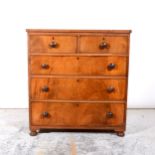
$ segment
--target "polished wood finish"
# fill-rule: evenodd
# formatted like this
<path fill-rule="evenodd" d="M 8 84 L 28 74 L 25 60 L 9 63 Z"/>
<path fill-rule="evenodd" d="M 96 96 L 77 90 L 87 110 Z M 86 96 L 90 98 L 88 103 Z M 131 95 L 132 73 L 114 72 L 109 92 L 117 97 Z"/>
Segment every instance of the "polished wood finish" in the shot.
<path fill-rule="evenodd" d="M 82 129 L 87 130 L 91 129 L 100 130 L 114 130 L 118 136 L 124 136 L 124 132 L 126 127 L 127 90 L 128 80 L 129 45 L 129 43 L 131 30 L 51 30 L 27 29 L 28 35 L 29 86 L 29 109 L 30 135 L 35 137 L 40 129 Z"/>
<path fill-rule="evenodd" d="M 86 56 L 31 56 L 30 58 L 31 74 L 35 74 L 48 75 L 52 74 L 61 75 L 120 75 L 127 76 L 128 58 L 126 57 L 119 57 L 113 56 L 109 57 L 101 56 L 90 57 Z M 111 67 L 112 68 L 109 67 L 113 65 L 113 68 Z"/>
<path fill-rule="evenodd" d="M 106 36 L 103 35 L 99 36 L 81 36 L 79 42 L 80 40 L 80 46 L 79 48 L 80 52 L 85 53 L 83 52 L 88 53 L 90 53 L 88 52 L 93 53 L 124 53 L 128 52 L 128 37 L 110 36 Z"/>
<path fill-rule="evenodd" d="M 98 79 L 94 78 L 76 78 L 68 77 L 66 78 L 31 78 L 31 83 L 30 98 L 33 99 L 51 99 L 56 100 L 60 99 L 65 100 L 97 100 L 95 101 L 102 100 L 125 100 L 126 94 L 126 88 L 125 90 L 126 84 L 126 79 L 106 79 L 102 78 Z M 114 88 L 110 92 L 111 87 Z M 44 91 L 42 90 L 45 89 Z"/>
<path fill-rule="evenodd" d="M 93 127 L 94 126 L 108 126 L 106 125 L 113 126 L 122 126 L 124 122 L 124 114 L 125 104 L 123 103 L 114 103 L 116 104 L 110 103 L 90 103 L 88 102 L 80 104 L 81 103 L 66 103 L 40 102 L 32 102 L 31 106 L 32 110 L 32 124 L 35 125 L 41 125 L 46 126 L 46 125 L 58 127 L 65 126 L 69 126 L 74 128 L 77 126 L 81 126 L 85 127 L 89 126 Z M 109 112 L 113 113 L 113 117 L 108 117 Z M 45 113 L 49 114 L 45 117 L 43 114 Z"/>
<path fill-rule="evenodd" d="M 34 35 L 30 36 L 30 41 L 29 43 L 30 47 L 29 47 L 31 52 L 33 53 L 37 52 L 37 53 L 41 52 L 46 53 L 65 53 L 63 52 L 70 53 L 75 53 L 76 49 L 76 45 L 77 39 L 75 36 L 64 36 L 48 35 L 39 36 L 37 35 Z"/>
<path fill-rule="evenodd" d="M 73 34 L 77 33 L 81 33 L 79 34 L 84 33 L 90 33 L 91 36 L 93 33 L 106 34 L 114 35 L 115 34 L 120 35 L 118 34 L 126 35 L 126 34 L 128 35 L 133 31 L 129 30 L 76 30 L 70 29 L 66 30 L 68 29 L 63 30 L 62 28 L 62 30 L 58 29 L 26 29 L 26 30 L 29 34 L 30 35 L 34 33 L 37 34 L 41 35 L 40 34 L 55 33 L 59 34 L 60 33 L 64 33 L 62 34 L 68 33 L 66 34 L 75 33 Z"/>

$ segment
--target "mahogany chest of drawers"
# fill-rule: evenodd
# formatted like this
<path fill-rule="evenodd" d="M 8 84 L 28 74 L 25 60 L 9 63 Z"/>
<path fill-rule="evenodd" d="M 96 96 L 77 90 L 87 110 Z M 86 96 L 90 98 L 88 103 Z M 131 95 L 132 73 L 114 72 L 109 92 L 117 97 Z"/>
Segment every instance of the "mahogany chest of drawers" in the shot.
<path fill-rule="evenodd" d="M 30 135 L 36 135 L 39 130 L 44 129 L 79 129 L 86 130 L 91 129 L 100 130 L 113 130 L 120 136 L 124 136 L 124 133 L 126 125 L 127 91 L 128 79 L 129 45 L 130 35 L 131 30 L 47 30 L 27 29 L 28 35 L 29 86 L 29 109 Z"/>

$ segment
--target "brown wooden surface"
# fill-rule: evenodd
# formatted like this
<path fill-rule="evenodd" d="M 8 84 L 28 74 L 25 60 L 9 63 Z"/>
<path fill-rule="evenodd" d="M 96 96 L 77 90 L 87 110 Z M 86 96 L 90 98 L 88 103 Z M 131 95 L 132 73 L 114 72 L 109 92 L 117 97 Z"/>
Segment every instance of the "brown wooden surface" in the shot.
<path fill-rule="evenodd" d="M 83 53 L 85 52 L 86 53 L 126 53 L 128 52 L 127 48 L 128 50 L 128 37 L 120 37 L 116 36 L 112 37 L 113 36 L 109 37 L 108 36 L 104 37 L 104 35 L 102 36 L 81 36 L 79 41 L 80 47 L 79 46 L 79 51 Z M 99 46 L 102 42 L 106 42 L 108 44 L 107 48 L 102 49 L 101 50 Z"/>
<path fill-rule="evenodd" d="M 57 29 L 26 29 L 26 30 L 29 34 L 34 33 L 40 34 L 41 33 L 98 33 L 103 34 L 101 33 L 110 34 L 130 34 L 131 32 L 131 30 L 86 30 L 88 29 L 84 30 L 80 30 L 74 29 L 75 30 L 71 29 L 63 29 L 65 30 L 61 29 L 63 30 Z"/>
<path fill-rule="evenodd" d="M 75 100 L 125 100 L 126 88 L 125 89 L 126 84 L 126 80 L 124 79 L 98 79 L 92 78 L 94 79 L 82 78 L 32 78 L 31 81 L 31 99 L 59 99 L 70 100 L 68 99 Z M 44 92 L 43 93 L 42 88 L 46 86 L 47 86 L 49 90 L 48 92 Z M 107 90 L 110 87 L 114 87 L 114 92 L 109 93 Z"/>
<path fill-rule="evenodd" d="M 112 104 L 108 103 L 109 104 L 103 103 L 57 103 L 37 102 L 32 102 L 31 106 L 32 110 L 32 124 L 34 125 L 38 125 L 59 126 L 108 126 L 114 126 L 123 125 L 124 119 L 124 108 L 125 104 L 121 103 Z M 107 115 L 108 112 L 112 112 L 113 114 L 112 118 L 108 118 Z M 44 112 L 48 112 L 48 116 L 44 118 L 43 114 Z"/>
<path fill-rule="evenodd" d="M 128 73 L 129 51 L 129 43 L 131 30 L 59 30 L 27 29 L 28 35 L 28 51 L 29 55 L 28 59 L 29 63 L 29 119 L 31 135 L 37 135 L 37 130 L 45 128 L 50 129 L 98 129 L 113 130 L 117 132 L 117 135 L 122 136 L 124 135 L 126 120 L 127 97 Z M 111 63 L 117 64 L 115 68 L 110 70 L 106 67 Z M 100 43 L 104 42 L 106 42 L 108 46 L 103 49 L 99 48 Z M 113 118 L 107 118 L 106 113 L 108 112 L 113 112 Z M 53 40 L 58 45 L 54 48 L 49 45 Z M 114 91 L 110 92 L 106 91 L 108 87 L 114 87 Z M 48 87 L 48 91 L 43 92 L 42 88 L 46 86 Z M 48 117 L 43 117 L 43 112 L 48 112 Z M 43 68 L 41 64 L 48 64 L 48 68 Z"/>
<path fill-rule="evenodd" d="M 94 57 L 78 56 L 71 56 L 67 57 L 63 56 L 31 56 L 30 59 L 31 70 L 31 74 L 52 75 L 56 75 L 54 74 L 61 75 L 107 75 L 127 75 L 127 64 L 128 66 L 127 59 L 129 58 L 125 57 L 109 57 L 105 56 L 105 57 L 98 56 Z M 108 67 L 111 63 L 115 64 L 117 66 L 116 67 L 110 70 Z M 46 69 L 42 67 L 42 65 L 47 65 Z"/>
<path fill-rule="evenodd" d="M 29 41 L 30 48 L 30 52 L 35 53 L 39 52 L 48 53 L 48 52 L 53 53 L 55 52 L 58 53 L 64 52 L 69 53 L 75 53 L 76 49 L 76 45 L 77 39 L 75 36 L 64 36 L 66 35 L 61 36 L 57 36 L 50 34 L 52 35 L 46 35 L 40 36 L 36 35 L 30 36 L 30 43 Z M 53 41 L 55 41 L 58 45 L 57 47 L 53 48 L 48 45 Z"/>

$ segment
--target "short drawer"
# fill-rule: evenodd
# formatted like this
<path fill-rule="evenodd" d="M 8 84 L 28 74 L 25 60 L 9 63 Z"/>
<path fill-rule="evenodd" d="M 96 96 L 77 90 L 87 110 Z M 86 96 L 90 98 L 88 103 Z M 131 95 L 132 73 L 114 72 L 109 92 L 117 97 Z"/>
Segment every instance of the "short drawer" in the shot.
<path fill-rule="evenodd" d="M 96 57 L 88 56 L 74 56 L 76 57 L 70 56 L 69 57 L 63 56 L 31 56 L 30 65 L 31 74 L 52 75 L 56 74 L 59 75 L 106 75 L 127 75 L 127 71 L 128 65 L 127 67 L 128 61 L 128 57 L 106 57 L 108 56 L 103 57 L 95 56 Z"/>
<path fill-rule="evenodd" d="M 33 125 L 50 126 L 57 127 L 61 126 L 66 127 L 88 127 L 94 127 L 115 126 L 122 126 L 124 122 L 125 103 L 67 103 L 63 103 L 59 102 L 55 103 L 51 102 L 32 102 L 30 106 L 31 110 L 31 121 Z"/>
<path fill-rule="evenodd" d="M 81 53 L 125 53 L 123 54 L 128 53 L 128 37 L 124 36 L 104 36 L 106 37 L 102 36 L 81 36 L 80 39 L 80 47 L 79 49 Z"/>
<path fill-rule="evenodd" d="M 47 35 L 30 35 L 29 38 L 29 49 L 31 53 L 75 53 L 76 49 L 76 44 L 77 40 L 76 36 L 63 36 Z"/>
<path fill-rule="evenodd" d="M 44 78 L 32 78 L 31 81 L 31 92 L 30 90 L 31 99 L 54 99 L 65 100 L 102 100 L 125 100 L 126 98 L 126 82 L 127 82 L 125 78 L 116 79 L 98 78 L 94 78 L 90 77 L 86 78 L 74 77 L 58 77 L 46 78 L 42 77 Z"/>

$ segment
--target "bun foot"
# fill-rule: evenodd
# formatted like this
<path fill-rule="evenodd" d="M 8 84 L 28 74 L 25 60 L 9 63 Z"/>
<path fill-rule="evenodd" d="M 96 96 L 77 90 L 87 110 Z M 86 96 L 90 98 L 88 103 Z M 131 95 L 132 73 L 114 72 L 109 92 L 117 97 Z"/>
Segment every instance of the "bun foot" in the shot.
<path fill-rule="evenodd" d="M 37 132 L 35 131 L 31 131 L 30 134 L 30 136 L 36 136 L 37 134 Z"/>
<path fill-rule="evenodd" d="M 125 133 L 123 132 L 119 132 L 121 131 L 115 133 L 117 133 L 117 136 L 122 137 L 124 137 Z"/>

